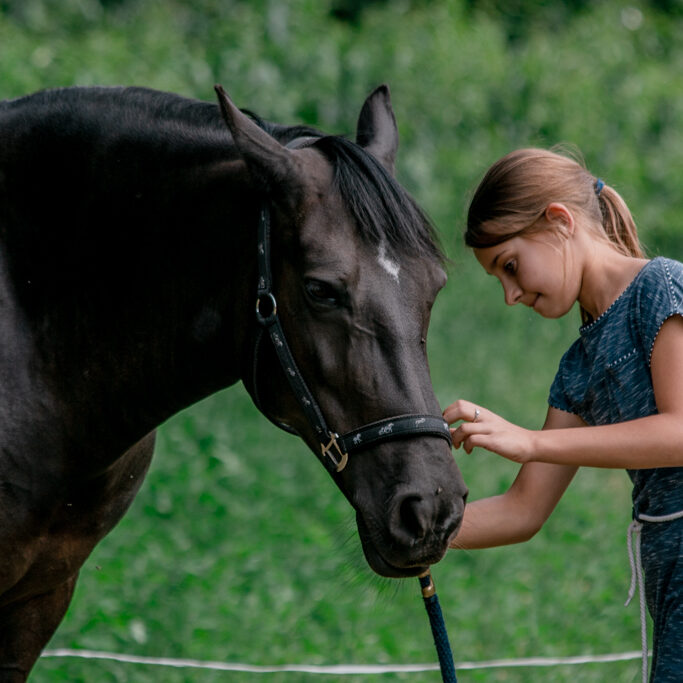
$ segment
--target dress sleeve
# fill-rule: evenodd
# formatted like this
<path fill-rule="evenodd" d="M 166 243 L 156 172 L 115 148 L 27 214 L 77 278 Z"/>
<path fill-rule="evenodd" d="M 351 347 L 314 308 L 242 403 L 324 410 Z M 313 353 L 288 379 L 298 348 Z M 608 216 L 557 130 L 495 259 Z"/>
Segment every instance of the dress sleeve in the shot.
<path fill-rule="evenodd" d="M 564 382 L 561 371 L 559 369 L 550 388 L 548 400 L 549 406 L 567 412 L 572 412 L 564 388 Z"/>
<path fill-rule="evenodd" d="M 642 286 L 638 296 L 637 325 L 643 349 L 649 366 L 655 341 L 664 322 L 674 315 L 683 315 L 683 264 L 669 259 L 658 259 L 658 267 L 652 269 Z"/>
<path fill-rule="evenodd" d="M 576 411 L 566 384 L 566 378 L 568 370 L 568 365 L 571 365 L 571 359 L 573 348 L 572 346 L 564 355 L 560 362 L 558 370 L 551 385 L 548 398 L 548 406 L 571 413 L 575 413 Z"/>

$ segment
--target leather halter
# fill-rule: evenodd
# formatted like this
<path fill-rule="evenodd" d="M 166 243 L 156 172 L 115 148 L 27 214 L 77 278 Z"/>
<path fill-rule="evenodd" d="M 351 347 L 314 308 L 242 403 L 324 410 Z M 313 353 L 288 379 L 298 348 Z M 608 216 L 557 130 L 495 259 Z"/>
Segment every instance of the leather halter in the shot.
<path fill-rule="evenodd" d="M 390 417 L 368 424 L 341 435 L 329 428 L 318 404 L 308 388 L 295 362 L 288 345 L 278 316 L 277 303 L 272 290 L 272 275 L 270 263 L 270 212 L 268 206 L 263 206 L 260 212 L 257 242 L 258 285 L 257 289 L 256 318 L 261 327 L 257 338 L 254 352 L 253 385 L 254 400 L 258 408 L 265 414 L 258 397 L 256 372 L 259 347 L 263 331 L 267 331 L 285 375 L 297 400 L 320 443 L 319 459 L 330 473 L 341 472 L 347 464 L 349 455 L 386 441 L 415 436 L 433 436 L 443 438 L 451 445 L 451 437 L 448 425 L 441 416 L 421 414 L 409 414 Z M 266 416 L 278 426 L 288 432 L 298 434 L 291 426 Z"/>

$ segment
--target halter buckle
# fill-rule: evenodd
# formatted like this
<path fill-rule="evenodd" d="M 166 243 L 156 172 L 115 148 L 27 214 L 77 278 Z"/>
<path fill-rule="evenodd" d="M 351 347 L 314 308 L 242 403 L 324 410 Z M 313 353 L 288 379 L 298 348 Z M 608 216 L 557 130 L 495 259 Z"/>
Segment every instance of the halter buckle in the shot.
<path fill-rule="evenodd" d="M 335 466 L 337 472 L 341 472 L 346 467 L 348 460 L 348 454 L 342 450 L 337 440 L 339 436 L 337 433 L 329 432 L 330 440 L 327 444 L 321 443 L 322 457 L 328 456 Z M 332 451 L 333 447 L 340 457 L 337 459 Z"/>

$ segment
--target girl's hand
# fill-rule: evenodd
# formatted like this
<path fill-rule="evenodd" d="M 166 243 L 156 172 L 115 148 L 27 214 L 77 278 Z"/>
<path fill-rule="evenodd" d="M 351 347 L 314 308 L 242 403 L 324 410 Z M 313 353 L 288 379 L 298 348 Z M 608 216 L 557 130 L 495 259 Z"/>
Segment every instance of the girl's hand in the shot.
<path fill-rule="evenodd" d="M 452 442 L 456 449 L 462 445 L 466 452 L 470 454 L 474 447 L 481 447 L 518 463 L 525 463 L 533 460 L 533 438 L 534 432 L 511 424 L 499 416 L 477 405 L 465 400 L 458 400 L 446 408 L 443 413 L 444 419 L 450 424 L 463 421 L 457 428 L 451 428 Z"/>

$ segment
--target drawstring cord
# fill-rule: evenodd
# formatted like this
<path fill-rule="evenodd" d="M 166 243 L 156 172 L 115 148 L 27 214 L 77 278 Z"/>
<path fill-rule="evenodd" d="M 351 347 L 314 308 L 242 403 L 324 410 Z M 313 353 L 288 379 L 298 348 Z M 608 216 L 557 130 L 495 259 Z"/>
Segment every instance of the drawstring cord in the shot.
<path fill-rule="evenodd" d="M 642 523 L 635 518 L 628 527 L 627 536 L 627 544 L 629 560 L 631 571 L 631 582 L 627 600 L 624 606 L 628 606 L 633 599 L 637 586 L 639 596 L 642 660 L 642 682 L 647 683 L 648 673 L 648 648 L 647 633 L 646 610 L 643 581 L 643 575 L 641 557 L 641 535 Z"/>
<path fill-rule="evenodd" d="M 668 522 L 683 518 L 683 510 L 669 515 L 656 516 L 641 514 L 630 523 L 627 533 L 627 545 L 631 574 L 631 582 L 625 607 L 629 605 L 633 598 L 637 587 L 639 595 L 640 620 L 641 628 L 642 668 L 642 682 L 647 683 L 648 677 L 648 652 L 646 608 L 643 573 L 641 557 L 641 533 L 643 522 L 654 523 Z"/>

